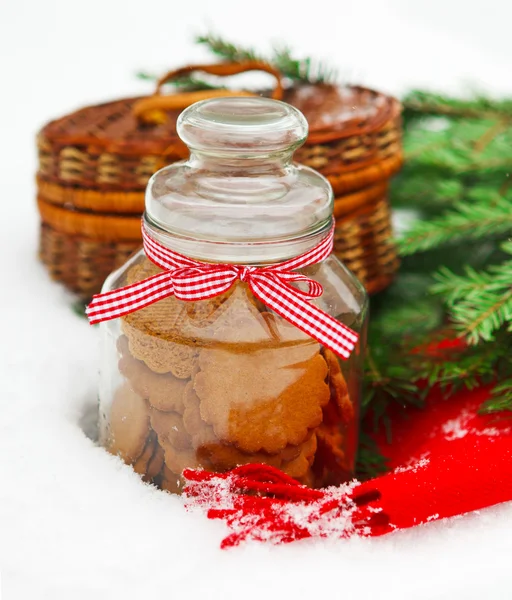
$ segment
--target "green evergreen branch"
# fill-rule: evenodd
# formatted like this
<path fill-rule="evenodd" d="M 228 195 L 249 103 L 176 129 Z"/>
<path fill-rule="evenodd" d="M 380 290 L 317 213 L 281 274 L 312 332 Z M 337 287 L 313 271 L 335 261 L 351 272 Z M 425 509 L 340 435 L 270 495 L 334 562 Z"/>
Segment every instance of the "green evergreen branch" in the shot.
<path fill-rule="evenodd" d="M 294 81 L 301 83 L 331 83 L 337 81 L 338 77 L 338 71 L 330 65 L 307 58 L 300 60 L 292 57 L 290 48 L 285 47 L 274 49 L 270 62 L 284 75 Z"/>
<path fill-rule="evenodd" d="M 375 352 L 370 345 L 367 349 L 363 402 L 362 401 L 362 417 L 370 415 L 373 430 L 378 430 L 382 425 L 385 429 L 387 437 L 390 441 L 391 437 L 389 410 L 392 405 L 405 409 L 409 406 L 422 406 L 425 394 L 419 385 L 411 359 L 407 359 L 402 355 L 398 361 L 397 349 L 391 350 L 388 345 L 385 353 L 382 346 L 375 348 Z M 392 355 L 392 359 L 387 355 L 388 351 Z"/>
<path fill-rule="evenodd" d="M 183 75 L 185 76 L 178 77 L 165 84 L 173 87 L 182 91 L 192 91 L 214 89 L 225 89 L 224 87 L 209 82 L 203 79 L 190 75 Z M 140 79 L 156 83 L 159 79 L 156 75 L 146 72 L 138 72 L 136 76 Z"/>
<path fill-rule="evenodd" d="M 323 62 L 314 61 L 310 58 L 300 59 L 293 57 L 291 49 L 285 46 L 275 48 L 270 56 L 266 57 L 257 53 L 253 48 L 239 46 L 229 42 L 217 35 L 210 33 L 202 36 L 197 36 L 195 40 L 198 44 L 206 46 L 214 55 L 224 60 L 232 62 L 255 61 L 267 62 L 273 65 L 286 77 L 294 82 L 303 83 L 323 83 L 336 82 L 338 75 L 337 70 Z"/>
<path fill-rule="evenodd" d="M 481 344 L 476 346 L 463 346 L 445 351 L 440 351 L 434 356 L 426 355 L 423 359 L 423 366 L 418 369 L 418 376 L 427 381 L 430 386 L 436 385 L 440 387 L 446 398 L 462 389 L 470 390 L 482 384 L 494 381 L 500 369 L 508 372 L 511 365 L 510 361 L 512 348 L 506 336 L 502 335 L 492 343 Z"/>
<path fill-rule="evenodd" d="M 456 99 L 433 93 L 415 90 L 411 92 L 404 98 L 403 103 L 406 110 L 420 115 L 431 114 L 464 119 L 471 118 L 480 119 L 512 117 L 512 100 L 496 100 L 486 97 L 479 97 L 466 100 Z"/>
<path fill-rule="evenodd" d="M 364 432 L 361 432 L 356 468 L 356 476 L 358 480 L 363 481 L 377 476 L 387 471 L 387 459 L 380 454 L 377 445 L 371 437 Z"/>
<path fill-rule="evenodd" d="M 427 250 L 443 245 L 452 245 L 464 240 L 476 239 L 506 233 L 512 230 L 512 204 L 508 199 L 498 198 L 492 206 L 487 203 L 469 203 L 459 202 L 455 205 L 455 209 L 434 220 L 424 222 L 420 220 L 403 238 L 398 240 L 401 255 L 408 255 Z"/>
<path fill-rule="evenodd" d="M 494 334 L 505 325 L 512 322 L 512 260 L 490 267 L 488 271 L 479 272 L 469 266 L 465 268 L 464 275 L 457 275 L 445 268 L 441 268 L 435 277 L 437 282 L 432 288 L 433 293 L 443 295 L 449 310 L 449 314 L 457 330 L 464 335 L 469 343 L 476 344 L 479 340 L 490 341 L 494 339 Z M 505 244 L 504 248 L 509 250 L 510 244 Z"/>
<path fill-rule="evenodd" d="M 505 324 L 512 322 L 512 286 L 509 290 L 502 294 L 490 293 L 481 295 L 480 297 L 462 301 L 454 305 L 450 312 L 452 318 L 457 328 L 470 344 L 477 344 L 480 340 L 489 341 L 494 340 L 494 333 L 498 330 Z"/>
<path fill-rule="evenodd" d="M 212 33 L 207 33 L 209 34 L 197 36 L 195 39 L 195 43 L 206 46 L 214 55 L 224 60 L 233 62 L 256 61 L 261 61 L 265 60 L 262 56 L 258 54 L 251 48 L 237 46 Z"/>
<path fill-rule="evenodd" d="M 491 397 L 482 405 L 481 410 L 482 413 L 493 413 L 505 411 L 512 411 L 512 377 L 502 381 L 492 389 Z"/>
<path fill-rule="evenodd" d="M 500 265 L 491 267 L 489 271 L 477 271 L 469 265 L 465 266 L 463 275 L 458 275 L 454 273 L 449 269 L 442 266 L 434 276 L 436 283 L 431 288 L 432 293 L 437 294 L 442 294 L 448 306 L 452 306 L 464 299 L 479 297 L 482 293 L 487 294 L 489 293 L 502 292 L 512 285 L 512 261 L 508 261 Z"/>

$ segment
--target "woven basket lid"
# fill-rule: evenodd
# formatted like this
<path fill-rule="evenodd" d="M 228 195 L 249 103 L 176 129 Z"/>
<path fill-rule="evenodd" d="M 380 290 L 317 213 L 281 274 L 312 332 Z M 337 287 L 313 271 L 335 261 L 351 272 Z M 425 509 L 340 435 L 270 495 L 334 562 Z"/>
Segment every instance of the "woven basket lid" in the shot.
<path fill-rule="evenodd" d="M 38 175 L 40 182 L 98 190 L 142 191 L 145 187 L 148 179 L 157 169 L 188 156 L 188 149 L 178 136 L 176 130 L 176 120 L 184 108 L 197 100 L 217 95 L 255 95 L 247 91 L 213 90 L 167 95 L 161 94 L 162 86 L 171 79 L 198 70 L 217 75 L 231 75 L 250 70 L 263 70 L 275 76 L 277 84 L 273 90 L 264 94 L 286 101 L 300 109 L 308 120 L 310 131 L 306 146 L 329 145 L 354 136 L 358 137 L 375 132 L 400 115 L 400 104 L 394 99 L 383 94 L 361 87 L 338 87 L 324 84 L 303 86 L 283 91 L 280 75 L 274 68 L 264 63 L 222 63 L 215 65 L 185 67 L 167 74 L 158 81 L 156 93 L 149 97 L 123 99 L 87 107 L 48 123 L 40 132 L 38 138 L 40 165 Z M 300 162 L 309 163 L 298 156 Z"/>
<path fill-rule="evenodd" d="M 296 86 L 285 93 L 284 100 L 299 109 L 305 116 L 309 125 L 309 135 L 306 144 L 319 144 L 356 136 L 377 132 L 382 126 L 398 117 L 401 111 L 401 104 L 394 98 L 373 90 L 358 86 L 337 86 L 324 84 Z"/>
<path fill-rule="evenodd" d="M 108 153 L 114 155 L 140 157 L 146 155 L 156 155 L 178 160 L 188 156 L 188 150 L 178 137 L 176 130 L 177 118 L 184 108 L 198 100 L 213 96 L 257 95 L 246 91 L 238 92 L 227 90 L 213 90 L 165 95 L 161 94 L 163 85 L 176 78 L 197 70 L 221 76 L 227 76 L 248 71 L 258 70 L 271 73 L 276 79 L 276 85 L 271 94 L 273 98 L 282 99 L 283 92 L 280 73 L 265 63 L 252 61 L 245 63 L 223 63 L 212 65 L 190 66 L 169 72 L 158 81 L 156 92 L 151 96 L 143 98 L 129 98 L 87 107 L 48 123 L 40 132 L 39 138 L 56 149 L 71 146 L 83 147 L 89 153 Z"/>
<path fill-rule="evenodd" d="M 71 146 L 83 147 L 89 154 L 102 153 L 138 157 L 145 155 L 157 154 L 178 160 L 187 156 L 187 150 L 176 135 L 176 121 L 181 110 L 168 111 L 168 119 L 162 124 L 145 124 L 134 115 L 133 106 L 142 98 L 127 98 L 102 104 L 86 107 L 47 124 L 40 132 L 40 136 L 55 149 Z"/>

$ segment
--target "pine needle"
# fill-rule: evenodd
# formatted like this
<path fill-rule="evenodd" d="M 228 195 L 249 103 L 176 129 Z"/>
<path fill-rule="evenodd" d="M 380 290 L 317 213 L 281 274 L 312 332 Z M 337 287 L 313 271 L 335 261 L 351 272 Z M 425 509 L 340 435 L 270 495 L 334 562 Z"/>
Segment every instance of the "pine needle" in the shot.
<path fill-rule="evenodd" d="M 279 46 L 274 48 L 270 56 L 265 56 L 258 53 L 251 47 L 238 46 L 225 40 L 220 36 L 213 33 L 209 33 L 205 35 L 197 36 L 195 40 L 198 44 L 203 45 L 216 56 L 224 60 L 233 62 L 254 61 L 262 61 L 270 63 L 278 69 L 282 74 L 293 82 L 302 83 L 335 83 L 339 77 L 336 69 L 326 63 L 314 60 L 310 58 L 299 59 L 293 56 L 291 49 L 287 46 Z"/>
<path fill-rule="evenodd" d="M 460 202 L 456 203 L 455 208 L 436 219 L 424 222 L 420 221 L 403 238 L 398 241 L 401 254 L 408 255 L 438 247 L 442 245 L 453 245 L 465 240 L 472 240 L 512 232 L 512 203 L 508 199 L 500 198 L 495 200 L 494 204 Z"/>
<path fill-rule="evenodd" d="M 490 398 L 482 405 L 481 410 L 482 413 L 495 413 L 505 411 L 512 411 L 512 377 L 507 379 L 506 379 L 494 387 Z"/>

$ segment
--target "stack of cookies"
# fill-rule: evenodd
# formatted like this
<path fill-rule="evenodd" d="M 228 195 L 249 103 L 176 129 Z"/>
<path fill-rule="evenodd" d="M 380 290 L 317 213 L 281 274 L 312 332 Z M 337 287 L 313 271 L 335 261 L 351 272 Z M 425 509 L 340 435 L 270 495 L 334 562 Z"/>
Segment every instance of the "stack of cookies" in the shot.
<path fill-rule="evenodd" d="M 248 463 L 267 463 L 308 485 L 321 485 L 332 471 L 349 472 L 344 450 L 344 428 L 355 422 L 354 409 L 336 356 L 257 303 L 244 283 L 238 283 L 225 294 L 206 301 L 189 303 L 169 298 L 122 318 L 122 334 L 118 339 L 119 366 L 124 382 L 115 392 L 110 413 L 108 438 L 105 442 L 111 452 L 118 455 L 147 481 L 152 481 L 167 491 L 179 492 L 183 484 L 181 475 L 184 468 L 200 468 L 220 472 Z M 144 259 L 127 275 L 130 282 L 147 277 L 155 267 Z"/>

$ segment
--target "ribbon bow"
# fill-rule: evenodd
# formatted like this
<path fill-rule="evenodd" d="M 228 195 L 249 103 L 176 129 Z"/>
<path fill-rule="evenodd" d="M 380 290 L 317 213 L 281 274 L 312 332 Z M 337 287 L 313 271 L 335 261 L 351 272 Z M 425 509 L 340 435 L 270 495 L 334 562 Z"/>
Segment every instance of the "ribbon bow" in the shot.
<path fill-rule="evenodd" d="M 141 309 L 153 303 L 173 295 L 178 299 L 186 301 L 205 300 L 224 293 L 238 280 L 246 282 L 254 296 L 277 314 L 344 359 L 349 357 L 358 339 L 359 335 L 308 301 L 322 295 L 323 289 L 319 283 L 294 270 L 320 262 L 332 254 L 334 226 L 326 237 L 316 246 L 304 254 L 284 262 L 261 267 L 226 264 L 216 264 L 200 262 L 168 249 L 150 236 L 149 232 L 143 225 L 142 230 L 144 250 L 148 258 L 164 271 L 141 281 L 109 292 L 94 296 L 86 311 L 91 324 L 117 318 Z M 295 282 L 306 283 L 305 291 L 289 284 Z"/>

